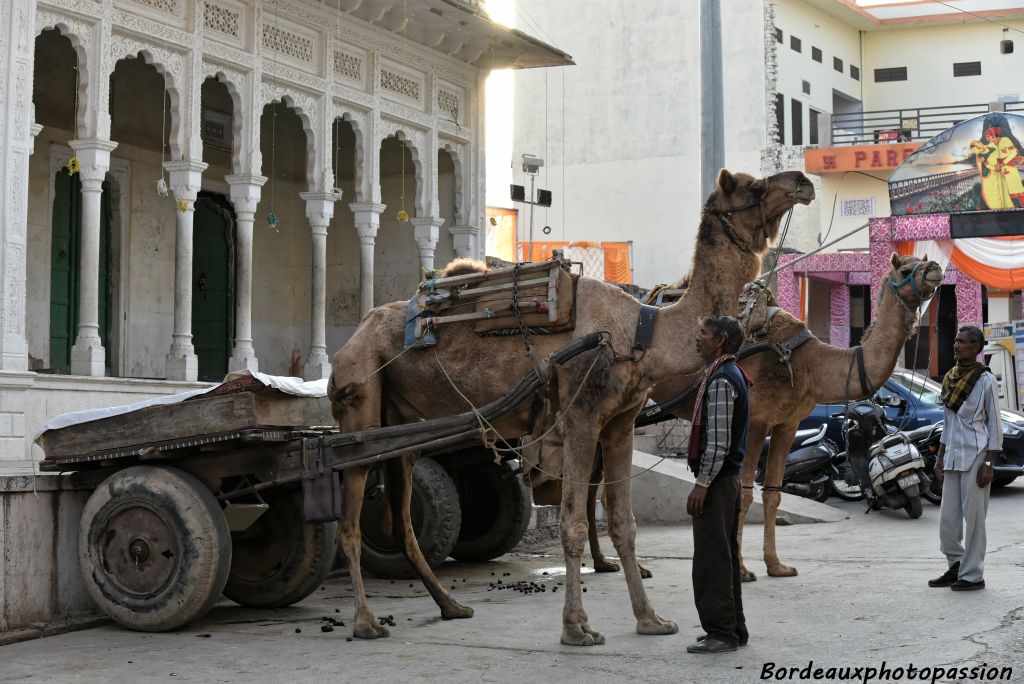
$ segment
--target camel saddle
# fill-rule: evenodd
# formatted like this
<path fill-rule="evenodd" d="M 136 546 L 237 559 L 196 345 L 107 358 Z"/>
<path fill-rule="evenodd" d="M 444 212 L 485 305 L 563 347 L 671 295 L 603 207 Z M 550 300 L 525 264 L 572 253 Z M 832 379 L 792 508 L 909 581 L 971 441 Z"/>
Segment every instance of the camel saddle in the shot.
<path fill-rule="evenodd" d="M 553 334 L 572 331 L 575 327 L 576 307 L 576 290 L 579 276 L 570 272 L 570 263 L 557 253 L 551 259 L 541 262 L 516 264 L 510 267 L 441 278 L 434 276 L 420 283 L 417 293 L 408 304 L 405 343 L 407 347 L 424 347 L 436 344 L 436 332 L 440 326 L 463 321 L 474 321 L 474 331 L 481 335 Z"/>
<path fill-rule="evenodd" d="M 773 294 L 766 284 L 759 280 L 745 285 L 741 292 L 739 302 L 740 311 L 739 320 L 745 332 L 746 341 L 752 343 L 743 346 L 737 356 L 741 359 L 754 354 L 769 350 L 773 351 L 779 356 L 779 362 L 786 365 L 790 375 L 791 387 L 794 383 L 793 372 L 790 360 L 792 353 L 800 346 L 814 337 L 813 333 L 805 326 L 795 335 L 782 343 L 766 339 L 773 318 L 781 309 L 777 304 Z"/>

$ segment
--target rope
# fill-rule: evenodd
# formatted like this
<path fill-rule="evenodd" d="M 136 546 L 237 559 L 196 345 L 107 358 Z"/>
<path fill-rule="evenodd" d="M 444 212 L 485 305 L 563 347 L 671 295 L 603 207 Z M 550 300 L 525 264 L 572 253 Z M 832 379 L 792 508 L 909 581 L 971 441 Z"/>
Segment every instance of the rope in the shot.
<path fill-rule="evenodd" d="M 414 347 L 409 346 L 405 348 L 400 352 L 394 356 L 377 369 L 373 371 L 362 380 L 359 384 L 363 384 L 372 377 L 408 351 Z"/>
<path fill-rule="evenodd" d="M 455 383 L 441 361 L 435 346 L 433 350 L 438 366 L 454 390 L 468 405 L 479 422 L 485 445 L 493 451 L 498 459 L 501 452 L 515 453 L 523 460 L 521 450 L 540 441 L 558 427 L 562 421 L 561 412 L 552 425 L 543 433 L 539 437 L 517 447 L 512 446 L 480 412 L 472 402 L 459 388 Z M 567 406 L 566 411 L 575 403 L 591 372 L 601 357 L 595 353 L 595 357 Z M 554 479 L 569 483 L 574 485 L 593 486 L 591 482 L 579 482 L 567 479 L 563 475 L 549 472 L 530 462 L 532 467 Z M 622 483 L 630 480 L 649 471 L 664 461 L 668 457 L 662 457 L 658 462 L 640 472 L 618 480 L 604 482 L 605 485 Z M 505 443 L 505 447 L 496 446 L 498 441 Z M 493 433 L 495 437 L 489 438 L 487 433 Z M 602 347 L 607 343 L 602 342 Z"/>

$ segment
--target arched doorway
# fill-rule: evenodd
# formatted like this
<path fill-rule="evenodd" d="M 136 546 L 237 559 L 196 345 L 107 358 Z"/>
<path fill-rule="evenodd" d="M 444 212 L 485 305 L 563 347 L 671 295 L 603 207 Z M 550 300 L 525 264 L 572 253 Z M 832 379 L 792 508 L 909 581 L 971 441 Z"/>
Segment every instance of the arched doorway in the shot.
<path fill-rule="evenodd" d="M 227 372 L 233 328 L 234 276 L 233 278 L 235 219 L 231 206 L 223 195 L 201 192 L 195 203 L 193 230 L 193 250 L 192 343 L 198 359 L 198 380 L 220 382 Z"/>

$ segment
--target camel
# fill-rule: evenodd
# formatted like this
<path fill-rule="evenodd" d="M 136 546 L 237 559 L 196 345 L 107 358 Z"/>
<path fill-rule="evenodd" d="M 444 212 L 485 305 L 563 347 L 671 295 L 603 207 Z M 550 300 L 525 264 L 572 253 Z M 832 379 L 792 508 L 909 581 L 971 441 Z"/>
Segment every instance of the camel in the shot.
<path fill-rule="evenodd" d="M 735 311 L 740 285 L 757 273 L 770 242 L 778 233 L 779 220 L 796 203 L 809 203 L 815 194 L 809 180 L 799 172 L 784 172 L 763 180 L 723 170 L 702 214 L 693 266 L 693 281 L 687 297 L 660 311 L 650 347 L 643 356 L 632 351 L 634 331 L 641 304 L 616 287 L 588 278 L 579 279 L 575 330 L 569 333 L 531 337 L 536 358 L 543 358 L 572 340 L 600 331 L 606 342 L 551 371 L 555 406 L 568 426 L 563 439 L 566 486 L 562 488 L 560 525 L 566 572 L 561 642 L 570 645 L 590 646 L 604 643 L 604 636 L 590 626 L 582 601 L 580 577 L 581 554 L 588 527 L 584 505 L 597 446 L 602 450 L 612 541 L 626 569 L 625 574 L 638 634 L 673 634 L 679 630 L 675 622 L 658 616 L 646 595 L 635 558 L 635 527 L 627 478 L 631 467 L 633 423 L 654 385 L 669 376 L 695 372 L 703 363 L 690 343 L 700 316 L 717 311 Z M 332 412 L 344 432 L 457 414 L 496 399 L 534 369 L 521 336 L 482 338 L 473 333 L 472 323 L 448 324 L 435 348 L 402 352 L 407 304 L 400 302 L 374 308 L 365 316 L 350 340 L 334 355 L 329 390 Z M 384 468 L 395 539 L 447 619 L 472 617 L 472 609 L 458 603 L 437 580 L 418 548 L 410 519 L 411 469 L 415 454 L 386 461 Z M 361 638 L 388 637 L 388 630 L 377 624 L 368 606 L 360 566 L 359 518 L 368 470 L 363 466 L 345 471 L 343 517 L 337 533 L 352 576 L 355 610 L 352 635 Z M 493 429 L 507 439 L 530 432 L 528 404 L 493 423 Z"/>
<path fill-rule="evenodd" d="M 742 359 L 739 363 L 754 383 L 750 391 L 750 416 L 745 458 L 741 474 L 743 486 L 740 520 L 740 537 L 742 542 L 743 524 L 753 497 L 753 483 L 764 440 L 770 429 L 771 436 L 762 497 L 764 516 L 764 558 L 769 576 L 795 576 L 798 570 L 779 561 L 775 540 L 775 525 L 781 496 L 780 492 L 788 451 L 800 422 L 816 404 L 868 398 L 891 374 L 907 340 L 917 331 L 918 306 L 942 284 L 942 269 L 936 262 L 910 256 L 900 257 L 894 253 L 891 259 L 893 269 L 886 277 L 872 323 L 861 340 L 865 369 L 870 387 L 864 387 L 854 366 L 854 350 L 832 347 L 813 337 L 791 352 L 792 386 L 789 369 L 773 351 L 766 351 Z M 757 340 L 782 343 L 792 339 L 807 326 L 788 312 L 780 311 L 771 318 L 767 335 Z M 663 402 L 689 387 L 700 374 L 688 376 L 678 376 L 656 386 L 652 394 L 654 401 Z M 606 572 L 610 563 L 605 560 L 595 534 L 590 540 L 596 568 L 600 557 Z M 546 454 L 542 465 L 547 471 L 559 468 L 557 450 Z M 692 400 L 673 414 L 688 421 L 692 416 Z M 756 575 L 741 564 L 742 581 L 756 581 Z M 594 472 L 592 491 L 601 480 L 600 472 Z"/>

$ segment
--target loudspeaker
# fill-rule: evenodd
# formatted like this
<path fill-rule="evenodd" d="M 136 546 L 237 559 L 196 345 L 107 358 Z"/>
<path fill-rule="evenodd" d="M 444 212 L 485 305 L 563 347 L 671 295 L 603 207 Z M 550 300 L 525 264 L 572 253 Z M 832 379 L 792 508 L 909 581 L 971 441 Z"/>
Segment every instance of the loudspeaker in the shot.
<path fill-rule="evenodd" d="M 525 201 L 525 187 L 522 185 L 510 184 L 511 198 L 512 201 Z"/>
<path fill-rule="evenodd" d="M 537 202 L 536 202 L 539 206 L 550 207 L 552 203 L 552 192 L 548 190 L 541 189 L 537 191 Z"/>

